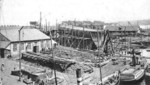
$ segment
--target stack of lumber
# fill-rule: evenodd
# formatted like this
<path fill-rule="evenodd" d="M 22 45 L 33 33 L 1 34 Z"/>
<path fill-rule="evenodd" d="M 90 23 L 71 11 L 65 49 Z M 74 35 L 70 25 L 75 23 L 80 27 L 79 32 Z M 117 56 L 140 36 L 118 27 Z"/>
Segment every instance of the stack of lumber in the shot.
<path fill-rule="evenodd" d="M 73 59 L 80 62 L 89 61 L 90 59 L 91 62 L 96 60 L 97 57 L 95 55 L 91 53 L 79 51 L 75 49 L 68 47 L 58 46 L 54 49 L 54 53 L 57 57 L 69 59 Z"/>
<path fill-rule="evenodd" d="M 27 60 L 25 61 L 30 61 L 31 62 L 40 64 L 45 66 L 52 67 L 53 67 L 53 66 L 55 62 L 55 66 L 61 70 L 62 71 L 63 71 L 71 64 L 75 64 L 75 62 L 66 60 L 67 59 L 61 59 L 57 57 L 58 58 L 53 58 L 52 56 L 44 55 L 35 53 L 27 52 L 28 53 L 23 53 L 22 59 Z"/>
<path fill-rule="evenodd" d="M 65 71 L 63 72 L 70 73 L 70 74 L 77 73 L 75 72 L 77 68 L 81 68 L 83 72 L 86 72 L 93 69 L 92 68 L 90 65 L 96 62 L 98 58 L 93 54 L 86 52 L 82 52 L 75 49 L 69 47 L 57 46 L 53 51 L 54 57 L 52 57 L 52 51 L 48 51 L 43 53 L 45 54 L 39 53 L 33 53 L 27 52 L 29 53 L 23 53 L 23 55 L 22 59 L 29 62 L 36 63 L 38 65 L 46 66 L 51 68 L 52 67 L 53 69 L 54 64 L 54 60 L 55 62 L 55 68 L 60 71 Z M 58 69 L 59 68 L 61 69 Z"/>

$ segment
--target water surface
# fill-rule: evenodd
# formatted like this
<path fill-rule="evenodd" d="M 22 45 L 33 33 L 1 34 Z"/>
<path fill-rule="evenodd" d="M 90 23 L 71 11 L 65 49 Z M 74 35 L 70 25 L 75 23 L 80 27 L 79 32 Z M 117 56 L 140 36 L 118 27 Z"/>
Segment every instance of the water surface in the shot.
<path fill-rule="evenodd" d="M 137 82 L 129 83 L 122 83 L 121 81 L 120 85 L 150 85 L 150 76 L 145 76 L 143 79 Z"/>

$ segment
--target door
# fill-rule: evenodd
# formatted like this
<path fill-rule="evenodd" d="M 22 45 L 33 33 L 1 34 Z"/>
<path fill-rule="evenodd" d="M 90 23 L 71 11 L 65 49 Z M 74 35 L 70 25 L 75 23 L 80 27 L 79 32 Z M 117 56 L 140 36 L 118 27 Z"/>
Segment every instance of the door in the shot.
<path fill-rule="evenodd" d="M 35 53 L 39 52 L 39 46 L 33 46 L 33 52 L 35 52 Z"/>
<path fill-rule="evenodd" d="M 35 52 L 36 54 L 37 50 L 37 46 L 33 46 L 33 52 Z"/>
<path fill-rule="evenodd" d="M 0 54 L 1 58 L 4 58 L 5 55 L 4 54 L 5 50 L 4 52 L 4 49 L 0 49 Z"/>

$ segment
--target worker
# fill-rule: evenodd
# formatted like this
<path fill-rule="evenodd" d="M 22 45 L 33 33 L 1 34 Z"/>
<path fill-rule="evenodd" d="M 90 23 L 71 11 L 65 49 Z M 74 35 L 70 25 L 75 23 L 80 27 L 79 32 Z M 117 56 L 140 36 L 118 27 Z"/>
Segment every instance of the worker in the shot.
<path fill-rule="evenodd" d="M 1 77 L 0 84 L 1 85 L 3 85 L 2 80 L 2 79 Z"/>
<path fill-rule="evenodd" d="M 2 63 L 1 66 L 1 72 L 5 71 L 4 70 L 4 63 Z"/>
<path fill-rule="evenodd" d="M 1 66 L 1 76 L 0 85 L 2 85 L 3 77 L 2 75 L 4 71 L 4 63 L 2 63 Z"/>

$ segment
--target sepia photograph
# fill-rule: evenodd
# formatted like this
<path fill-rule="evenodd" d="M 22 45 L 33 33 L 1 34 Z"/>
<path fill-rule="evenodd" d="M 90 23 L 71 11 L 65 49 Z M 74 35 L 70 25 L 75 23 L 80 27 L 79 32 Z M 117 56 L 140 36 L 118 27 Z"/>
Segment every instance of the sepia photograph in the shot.
<path fill-rule="evenodd" d="M 150 85 L 150 0 L 0 0 L 0 85 Z"/>

